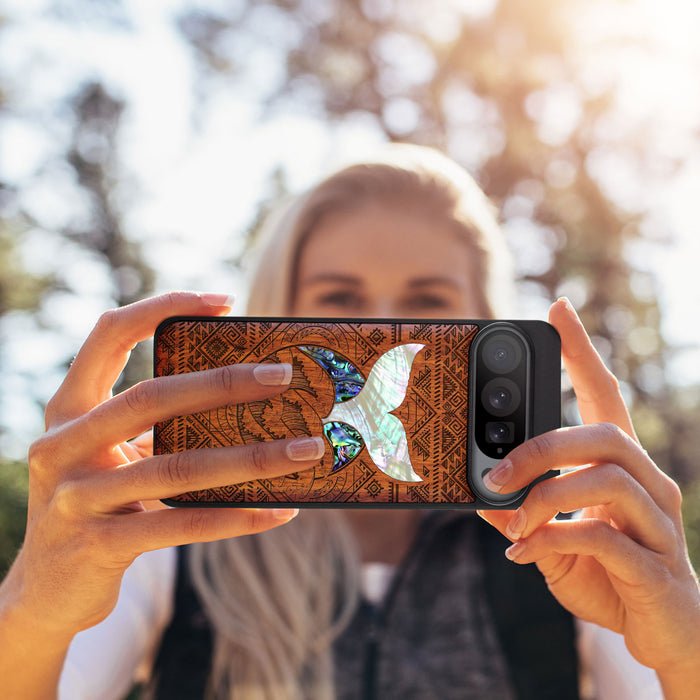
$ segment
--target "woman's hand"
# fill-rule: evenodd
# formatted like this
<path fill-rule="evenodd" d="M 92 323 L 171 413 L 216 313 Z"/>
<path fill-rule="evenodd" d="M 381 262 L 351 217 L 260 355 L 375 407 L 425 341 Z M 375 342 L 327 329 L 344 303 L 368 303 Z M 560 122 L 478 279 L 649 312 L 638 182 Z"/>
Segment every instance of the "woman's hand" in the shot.
<path fill-rule="evenodd" d="M 514 542 L 506 555 L 517 563 L 536 563 L 554 596 L 575 615 L 623 634 L 629 651 L 640 662 L 657 670 L 668 697 L 684 697 L 681 686 L 695 680 L 689 691 L 696 692 L 700 682 L 700 590 L 687 553 L 681 517 L 681 494 L 677 485 L 654 464 L 637 440 L 616 379 L 605 367 L 569 302 L 561 299 L 550 308 L 550 321 L 561 335 L 563 360 L 574 387 L 584 425 L 557 430 L 534 438 L 517 447 L 484 480 L 490 489 L 506 493 L 518 490 L 551 469 L 577 468 L 536 484 L 517 511 L 486 511 L 479 513 Z M 582 509 L 581 519 L 554 522 L 555 514 Z"/>
<path fill-rule="evenodd" d="M 148 508 L 148 502 L 185 492 L 258 478 L 269 478 L 309 467 L 322 456 L 323 446 L 319 438 L 301 438 L 235 447 L 200 450 L 171 455 L 145 456 L 151 440 L 146 436 L 127 442 L 163 419 L 221 406 L 266 398 L 285 390 L 292 376 L 289 365 L 241 365 L 144 381 L 114 397 L 111 391 L 135 343 L 150 337 L 161 320 L 172 315 L 217 315 L 228 311 L 224 296 L 177 293 L 145 300 L 104 314 L 75 359 L 61 387 L 46 408 L 46 434 L 34 443 L 29 455 L 30 485 L 27 529 L 23 548 L 0 590 L 0 611 L 41 630 L 42 636 L 70 639 L 75 633 L 102 620 L 115 606 L 123 573 L 136 556 L 147 550 L 196 541 L 206 541 L 262 531 L 288 521 L 296 512 L 291 509 Z"/>

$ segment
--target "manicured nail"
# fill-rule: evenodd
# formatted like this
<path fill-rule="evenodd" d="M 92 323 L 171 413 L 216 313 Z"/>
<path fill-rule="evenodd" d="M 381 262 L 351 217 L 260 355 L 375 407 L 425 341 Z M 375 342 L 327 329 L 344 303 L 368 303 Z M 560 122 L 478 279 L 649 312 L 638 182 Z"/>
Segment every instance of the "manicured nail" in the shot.
<path fill-rule="evenodd" d="M 325 445 L 323 439 L 319 437 L 304 437 L 295 439 L 287 443 L 286 451 L 289 458 L 294 461 L 299 461 L 318 460 L 325 454 Z"/>
<path fill-rule="evenodd" d="M 202 301 L 209 306 L 216 307 L 225 307 L 232 308 L 235 301 L 235 296 L 233 295 L 210 293 L 200 293 L 199 296 Z"/>
<path fill-rule="evenodd" d="M 300 509 L 292 508 L 274 508 L 273 511 L 273 515 L 275 519 L 282 521 L 288 521 L 292 519 L 298 515 Z"/>
<path fill-rule="evenodd" d="M 512 561 L 516 561 L 518 557 L 522 557 L 526 549 L 525 542 L 519 541 L 509 546 L 505 551 L 505 557 Z"/>
<path fill-rule="evenodd" d="M 292 366 L 288 363 L 279 363 L 275 364 L 271 363 L 269 364 L 261 364 L 256 366 L 253 371 L 256 379 L 260 384 L 268 386 L 276 386 L 287 385 L 291 382 L 292 374 Z"/>
<path fill-rule="evenodd" d="M 578 320 L 578 315 L 571 302 L 566 296 L 562 296 L 556 300 L 564 303 L 566 309 L 574 318 Z"/>
<path fill-rule="evenodd" d="M 500 492 L 501 488 L 508 482 L 512 474 L 513 468 L 510 460 L 504 460 L 496 467 L 487 473 L 484 477 L 484 484 L 486 488 L 494 492 Z"/>
<path fill-rule="evenodd" d="M 519 539 L 527 524 L 527 517 L 523 509 L 519 509 L 512 518 L 506 528 L 506 532 L 507 536 L 514 540 L 518 540 Z"/>

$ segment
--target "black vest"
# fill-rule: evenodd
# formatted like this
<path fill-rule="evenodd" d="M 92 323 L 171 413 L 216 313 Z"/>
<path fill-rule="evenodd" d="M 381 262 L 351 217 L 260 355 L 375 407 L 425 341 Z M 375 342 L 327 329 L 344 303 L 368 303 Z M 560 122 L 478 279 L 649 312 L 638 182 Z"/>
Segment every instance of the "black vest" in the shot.
<path fill-rule="evenodd" d="M 577 656 L 575 646 L 573 618 L 552 597 L 535 565 L 515 565 L 502 554 L 510 542 L 474 514 L 455 511 L 431 512 L 397 576 L 384 605 L 379 609 L 361 604 L 353 620 L 334 646 L 338 699 L 376 700 L 396 697 L 402 700 L 433 698 L 516 698 L 520 700 L 578 700 Z M 178 569 L 173 619 L 165 632 L 155 666 L 151 689 L 154 698 L 190 700 L 203 697 L 211 663 L 213 643 L 211 628 L 191 582 L 186 562 L 187 547 L 179 550 Z"/>

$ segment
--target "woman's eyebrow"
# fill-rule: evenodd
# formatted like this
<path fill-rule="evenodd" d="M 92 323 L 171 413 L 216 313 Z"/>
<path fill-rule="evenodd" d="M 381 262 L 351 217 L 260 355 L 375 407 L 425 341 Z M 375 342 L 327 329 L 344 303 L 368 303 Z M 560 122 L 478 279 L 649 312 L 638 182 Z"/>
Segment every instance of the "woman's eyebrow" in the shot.
<path fill-rule="evenodd" d="M 338 283 L 355 286 L 360 286 L 360 281 L 356 276 L 332 273 L 321 273 L 302 280 L 304 284 L 329 283 Z"/>
<path fill-rule="evenodd" d="M 408 287 L 417 288 L 429 286 L 444 286 L 452 288 L 459 288 L 460 286 L 457 280 L 438 276 L 433 277 L 415 278 L 408 281 Z"/>

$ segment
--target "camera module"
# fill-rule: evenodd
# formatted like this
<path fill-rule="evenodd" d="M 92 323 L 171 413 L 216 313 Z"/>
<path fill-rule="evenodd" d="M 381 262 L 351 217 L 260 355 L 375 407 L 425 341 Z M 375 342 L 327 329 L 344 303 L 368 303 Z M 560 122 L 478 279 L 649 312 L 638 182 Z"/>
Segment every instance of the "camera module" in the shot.
<path fill-rule="evenodd" d="M 476 447 L 485 458 L 500 459 L 511 449 L 525 440 L 530 428 L 530 365 L 532 357 L 527 339 L 515 325 L 508 322 L 496 322 L 482 331 L 472 348 L 474 363 L 471 386 L 476 400 L 473 413 L 473 434 Z"/>
<path fill-rule="evenodd" d="M 518 502 L 526 492 L 526 488 L 510 493 L 495 493 L 484 484 L 484 475 L 514 449 L 534 434 L 538 434 L 559 425 L 560 357 L 560 344 L 556 331 L 546 324 L 538 321 L 496 321 L 487 321 L 480 327 L 470 349 L 470 374 L 469 459 L 467 467 L 468 484 L 478 499 L 495 507 L 506 507 Z"/>

